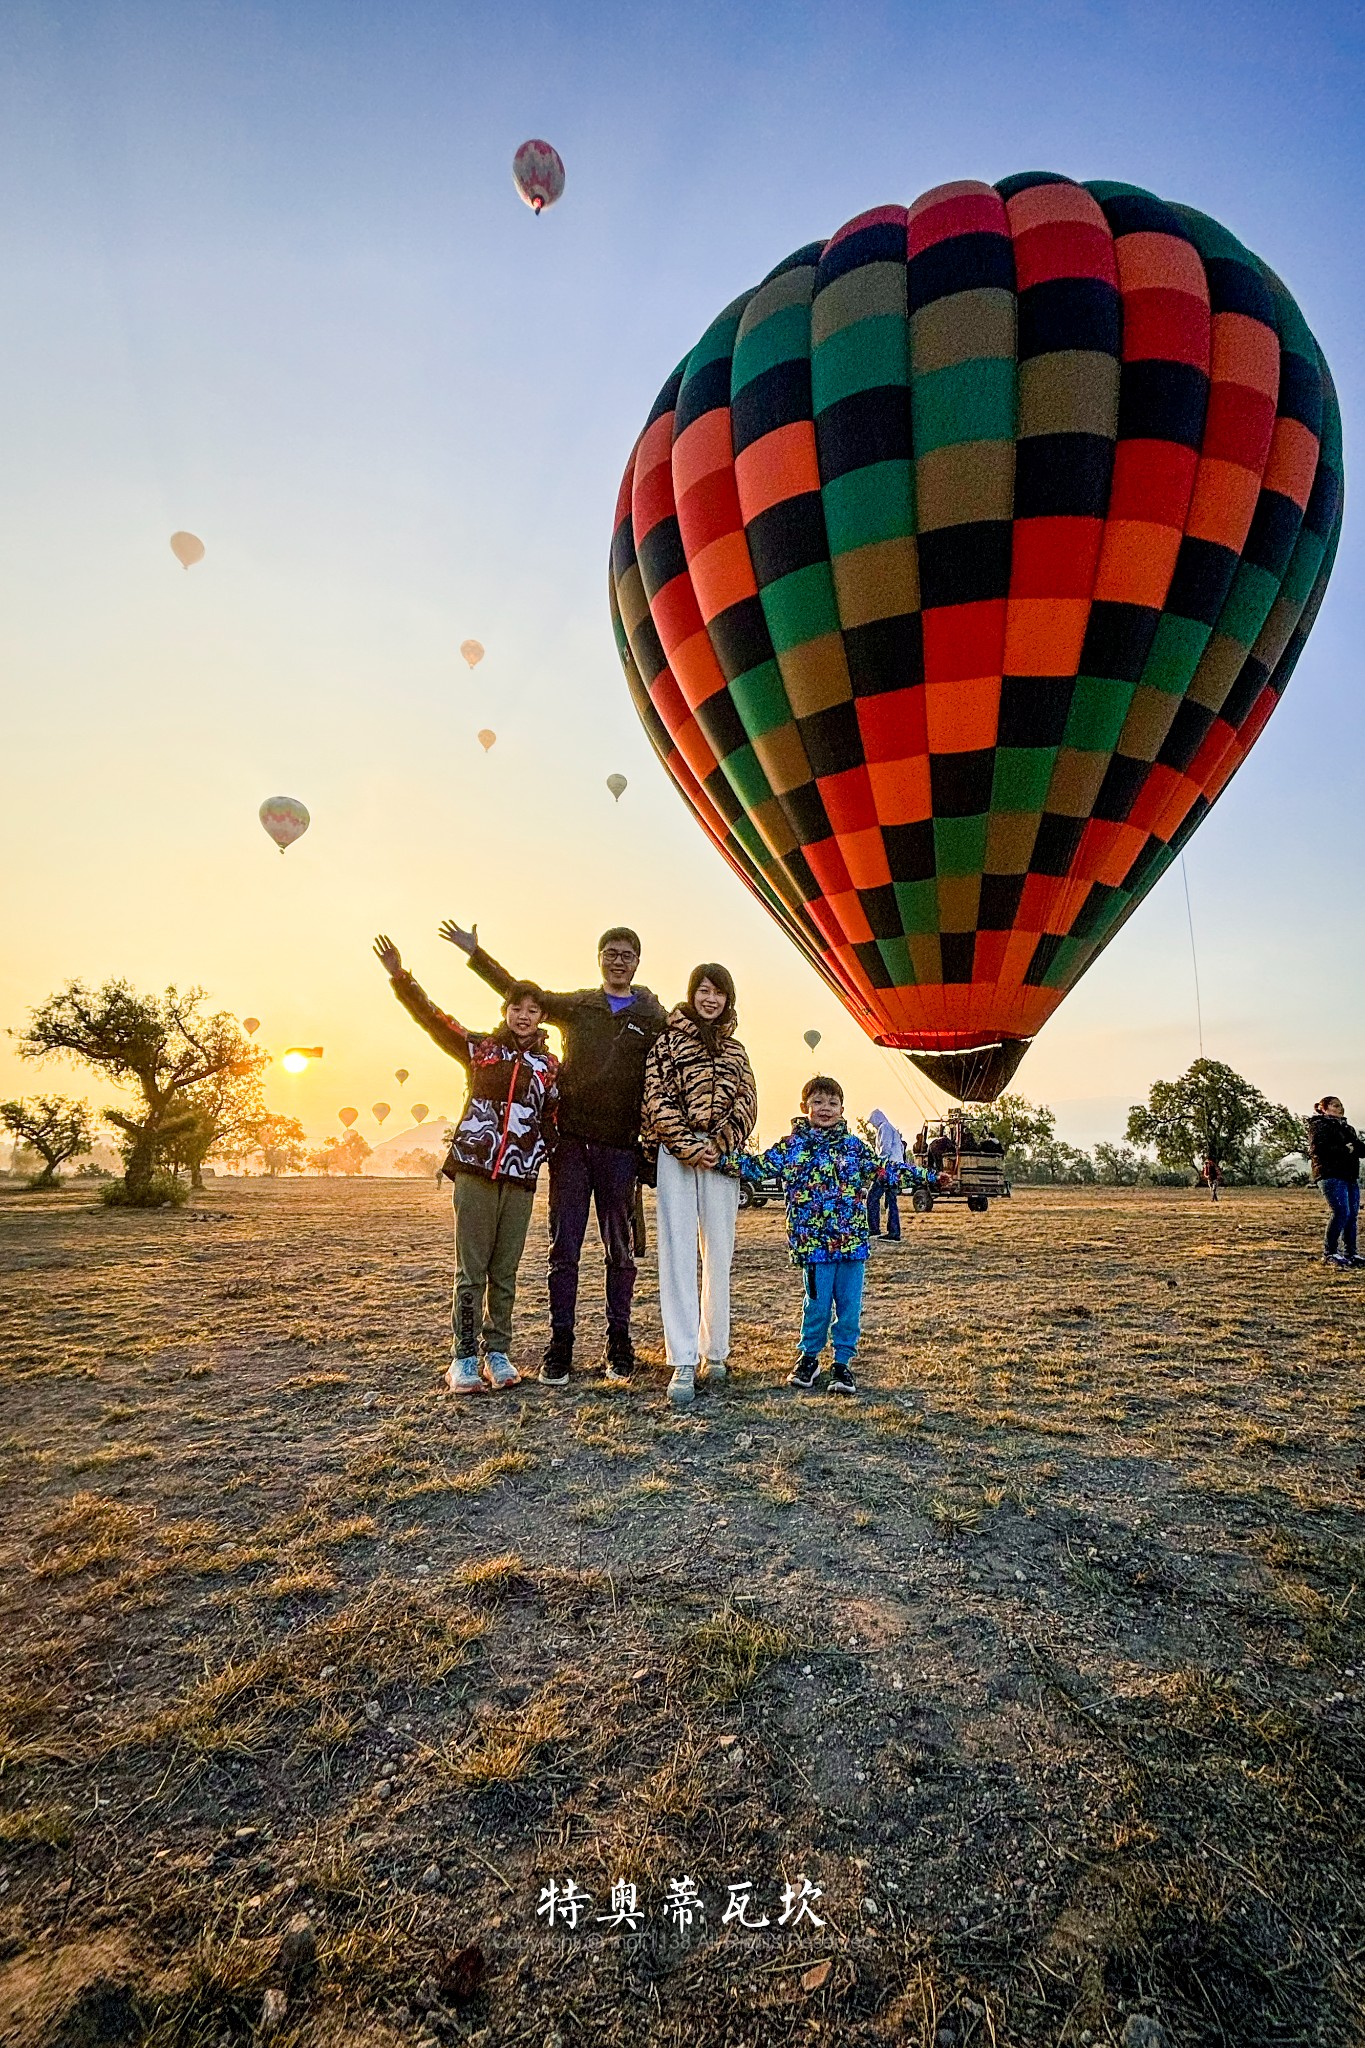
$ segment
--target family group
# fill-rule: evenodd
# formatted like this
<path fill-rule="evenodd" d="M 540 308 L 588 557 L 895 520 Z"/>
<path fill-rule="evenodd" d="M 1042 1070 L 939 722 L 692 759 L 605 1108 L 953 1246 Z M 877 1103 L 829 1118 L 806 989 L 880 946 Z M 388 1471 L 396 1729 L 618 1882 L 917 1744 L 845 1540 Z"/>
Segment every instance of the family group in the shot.
<path fill-rule="evenodd" d="M 549 1161 L 549 1340 L 538 1375 L 542 1385 L 564 1386 L 573 1372 L 581 1252 L 591 1211 L 595 1213 L 606 1265 L 606 1378 L 629 1382 L 637 1367 L 632 1335 L 637 1188 L 642 1181 L 656 1185 L 659 1288 L 672 1403 L 690 1405 L 700 1382 L 725 1380 L 730 1346 L 730 1276 L 742 1180 L 780 1182 L 785 1199 L 790 1255 L 804 1285 L 798 1352 L 788 1383 L 807 1392 L 820 1387 L 824 1347 L 831 1345 L 830 1391 L 852 1395 L 869 1247 L 869 1195 L 896 1192 L 924 1178 L 887 1124 L 875 1150 L 847 1125 L 841 1084 L 826 1074 L 807 1081 L 790 1133 L 762 1154 L 747 1149 L 757 1118 L 757 1090 L 747 1053 L 736 1035 L 735 983 L 723 965 L 704 962 L 689 977 L 686 999 L 670 1012 L 636 979 L 641 941 L 629 927 L 613 927 L 598 942 L 599 985 L 559 994 L 513 976 L 479 945 L 476 932 L 447 921 L 440 936 L 467 953 L 470 967 L 502 998 L 502 1024 L 487 1034 L 472 1032 L 436 1006 L 404 967 L 397 946 L 381 933 L 374 948 L 403 1007 L 469 1074 L 468 1092 L 443 1169 L 454 1185 L 456 1263 L 449 1389 L 457 1394 L 503 1390 L 522 1379 L 510 1358 L 516 1283 L 539 1173 Z M 550 1050 L 547 1024 L 562 1034 L 562 1057 Z"/>

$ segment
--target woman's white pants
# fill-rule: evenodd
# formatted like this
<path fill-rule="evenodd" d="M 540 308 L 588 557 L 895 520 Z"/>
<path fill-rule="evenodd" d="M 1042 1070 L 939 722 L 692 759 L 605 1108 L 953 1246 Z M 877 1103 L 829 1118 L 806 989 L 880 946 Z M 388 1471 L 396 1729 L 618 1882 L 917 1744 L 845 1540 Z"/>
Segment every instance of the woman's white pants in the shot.
<path fill-rule="evenodd" d="M 730 1341 L 730 1275 L 739 1202 L 739 1181 L 714 1171 L 685 1166 L 662 1146 L 658 1156 L 657 1225 L 660 1305 L 669 1367 L 695 1366 L 703 1360 L 725 1361 Z M 699 1250 L 701 1267 L 700 1288 L 698 1280 Z"/>

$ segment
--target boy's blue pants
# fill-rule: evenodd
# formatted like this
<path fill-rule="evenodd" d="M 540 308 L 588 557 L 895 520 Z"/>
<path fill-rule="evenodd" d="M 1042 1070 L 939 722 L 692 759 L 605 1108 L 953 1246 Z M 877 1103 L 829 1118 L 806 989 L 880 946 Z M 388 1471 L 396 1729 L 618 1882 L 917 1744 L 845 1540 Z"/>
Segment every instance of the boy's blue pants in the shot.
<path fill-rule="evenodd" d="M 856 1351 L 860 1333 L 866 1261 L 845 1259 L 805 1266 L 805 1296 L 800 1341 L 801 1355 L 817 1357 L 825 1346 L 833 1319 L 833 1354 L 837 1363 L 851 1361 Z"/>

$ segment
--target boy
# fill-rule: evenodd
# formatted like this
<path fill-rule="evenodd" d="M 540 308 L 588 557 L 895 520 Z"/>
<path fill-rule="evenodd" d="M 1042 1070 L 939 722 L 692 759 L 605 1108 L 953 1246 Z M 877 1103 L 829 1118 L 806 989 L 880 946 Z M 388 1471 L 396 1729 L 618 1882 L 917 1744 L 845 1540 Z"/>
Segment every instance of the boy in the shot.
<path fill-rule="evenodd" d="M 769 1173 L 781 1180 L 785 1191 L 790 1257 L 805 1275 L 805 1296 L 798 1359 L 787 1383 L 805 1392 L 816 1388 L 820 1375 L 820 1356 L 833 1323 L 833 1361 L 829 1391 L 848 1396 L 857 1392 L 852 1366 L 860 1333 L 862 1300 L 869 1247 L 867 1192 L 879 1178 L 900 1189 L 923 1177 L 914 1166 L 884 1162 L 846 1125 L 842 1086 L 832 1077 L 818 1074 L 806 1083 L 801 1096 L 802 1116 L 794 1120 L 791 1133 L 760 1156 L 740 1155 L 735 1160 L 742 1178 L 756 1180 Z"/>
<path fill-rule="evenodd" d="M 541 991 L 531 982 L 513 982 L 504 993 L 502 1025 L 489 1036 L 476 1036 L 438 1009 L 403 966 L 397 947 L 383 934 L 374 946 L 400 1002 L 438 1044 L 469 1071 L 469 1090 L 442 1172 L 453 1181 L 456 1263 L 452 1308 L 453 1353 L 445 1384 L 455 1394 L 501 1391 L 521 1381 L 509 1357 L 517 1272 L 527 1235 L 538 1175 L 552 1142 L 559 1062 L 547 1047 Z"/>

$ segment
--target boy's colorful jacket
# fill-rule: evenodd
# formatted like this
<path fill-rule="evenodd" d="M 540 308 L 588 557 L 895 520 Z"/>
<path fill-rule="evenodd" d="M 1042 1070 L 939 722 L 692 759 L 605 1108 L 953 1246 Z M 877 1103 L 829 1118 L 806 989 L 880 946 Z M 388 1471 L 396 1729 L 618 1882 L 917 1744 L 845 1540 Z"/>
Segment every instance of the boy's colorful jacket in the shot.
<path fill-rule="evenodd" d="M 406 970 L 390 980 L 400 1002 L 441 1048 L 469 1070 L 469 1092 L 441 1172 L 452 1179 L 463 1173 L 493 1181 L 514 1183 L 533 1190 L 554 1138 L 559 1063 L 541 1030 L 528 1045 L 519 1045 L 505 1024 L 489 1035 L 472 1034 L 436 1006 Z"/>
<path fill-rule="evenodd" d="M 874 1181 L 881 1179 L 898 1191 L 924 1178 L 917 1167 L 883 1162 L 843 1121 L 821 1130 L 803 1116 L 794 1120 L 791 1133 L 760 1155 L 733 1155 L 732 1162 L 743 1179 L 758 1180 L 769 1174 L 782 1182 L 785 1195 L 790 1256 L 794 1264 L 805 1266 L 846 1260 L 865 1261 L 870 1253 L 866 1197 Z"/>

